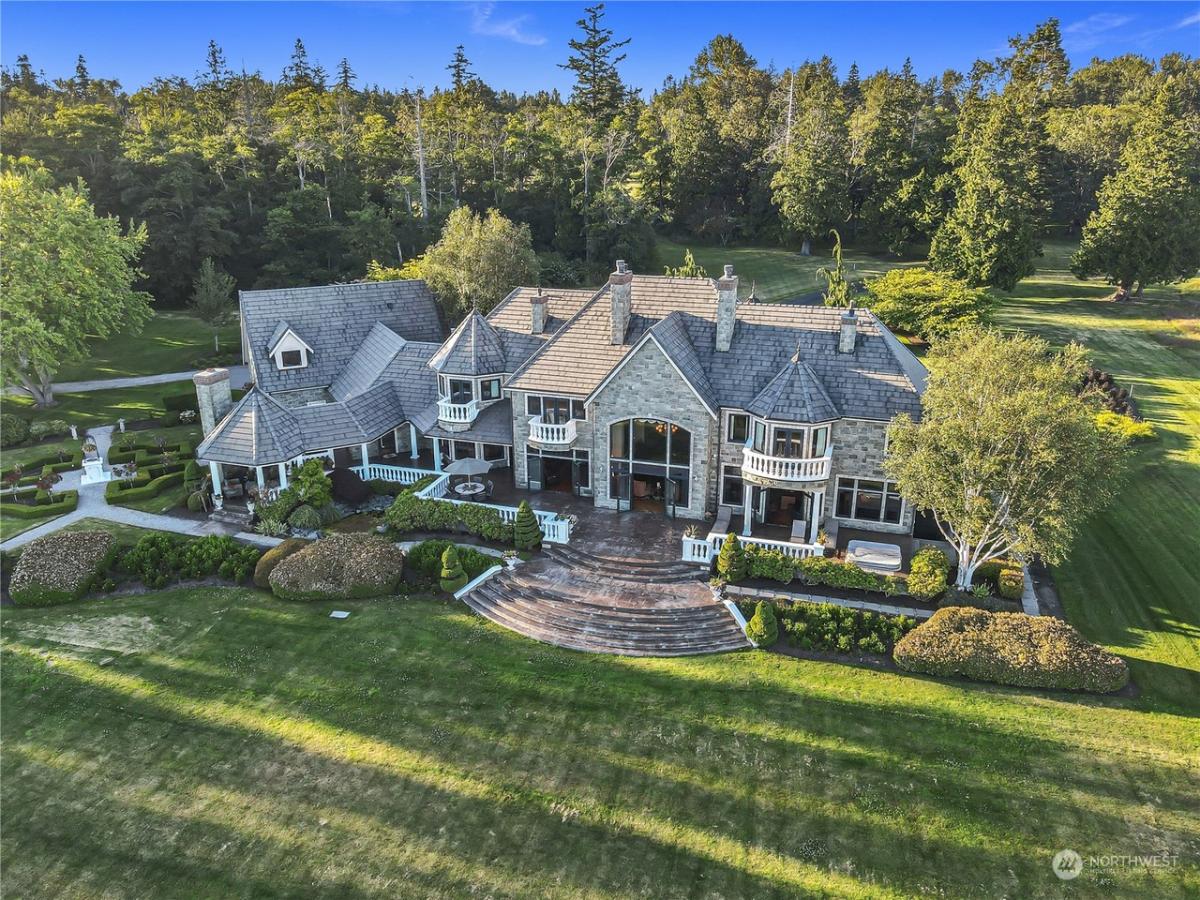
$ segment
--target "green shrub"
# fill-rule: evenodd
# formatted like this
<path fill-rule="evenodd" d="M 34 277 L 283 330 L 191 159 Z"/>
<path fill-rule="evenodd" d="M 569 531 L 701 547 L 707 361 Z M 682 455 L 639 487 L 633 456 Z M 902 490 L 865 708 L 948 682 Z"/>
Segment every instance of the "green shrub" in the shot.
<path fill-rule="evenodd" d="M 42 506 L 48 506 L 51 502 L 51 495 L 49 491 L 45 489 L 37 489 L 34 500 L 35 505 Z"/>
<path fill-rule="evenodd" d="M 321 507 L 317 510 L 321 524 L 325 526 L 331 525 L 341 520 L 342 515 L 337 506 L 331 502 Z"/>
<path fill-rule="evenodd" d="M 908 616 L 888 616 L 866 611 L 860 611 L 833 604 L 778 600 L 773 604 L 780 628 L 788 643 L 801 649 L 848 653 L 856 651 L 882 654 L 917 624 Z"/>
<path fill-rule="evenodd" d="M 6 448 L 15 447 L 28 441 L 30 436 L 30 427 L 28 421 L 10 413 L 0 414 L 0 447 Z"/>
<path fill-rule="evenodd" d="M 914 267 L 893 270 L 867 283 L 868 304 L 872 312 L 891 329 L 920 336 L 927 339 L 941 336 L 962 328 L 986 324 L 990 319 L 997 300 L 986 291 L 974 288 L 948 274 L 923 267 Z"/>
<path fill-rule="evenodd" d="M 798 575 L 803 582 L 848 590 L 860 590 L 872 592 L 884 592 L 886 580 L 880 576 L 862 569 L 850 563 L 819 556 L 811 556 L 800 560 L 796 565 Z"/>
<path fill-rule="evenodd" d="M 412 483 L 408 485 L 402 486 L 396 485 L 400 488 L 400 492 L 417 493 L 428 487 L 443 476 L 435 472 L 430 474 L 423 476 Z"/>
<path fill-rule="evenodd" d="M 108 569 L 115 555 L 116 545 L 114 537 L 106 532 L 59 532 L 34 540 L 25 546 L 14 570 L 10 586 L 10 596 L 16 606 L 45 606 L 79 599 L 90 589 L 94 581 Z"/>
<path fill-rule="evenodd" d="M 350 599 L 382 596 L 394 593 L 403 574 L 404 555 L 391 543 L 375 534 L 336 534 L 316 541 L 283 559 L 269 576 L 269 584 L 276 596 L 286 600 L 305 601 Z"/>
<path fill-rule="evenodd" d="M 0 495 L 1 515 L 25 520 L 43 518 L 65 514 L 76 509 L 78 501 L 78 493 L 75 489 L 50 493 L 47 504 L 27 504 L 20 501 L 27 497 L 33 492 L 36 498 L 36 492 L 22 491 Z"/>
<path fill-rule="evenodd" d="M 207 497 L 205 492 L 197 490 L 190 493 L 187 498 L 186 504 L 189 511 L 194 512 L 201 512 L 206 510 L 207 506 Z"/>
<path fill-rule="evenodd" d="M 716 570 L 720 577 L 731 583 L 736 583 L 745 579 L 749 573 L 749 567 L 745 550 L 737 535 L 730 531 L 723 542 L 717 559 Z"/>
<path fill-rule="evenodd" d="M 293 470 L 288 489 L 294 493 L 298 503 L 307 504 L 317 509 L 332 501 L 332 488 L 330 480 L 324 471 L 324 461 L 320 458 L 312 458 Z"/>
<path fill-rule="evenodd" d="M 123 480 L 112 480 L 106 486 L 105 495 L 108 502 L 117 505 L 151 498 L 157 496 L 170 487 L 181 485 L 184 479 L 183 471 L 173 471 L 151 479 L 148 471 L 138 473 L 131 484 Z"/>
<path fill-rule="evenodd" d="M 261 552 L 253 546 L 241 544 L 227 536 L 212 535 L 194 539 L 174 534 L 154 533 L 143 536 L 120 560 L 120 568 L 140 579 L 149 588 L 160 589 L 180 579 L 200 579 L 217 576 L 240 584 L 251 577 Z"/>
<path fill-rule="evenodd" d="M 773 604 L 761 599 L 757 604 L 753 615 L 747 623 L 746 636 L 762 649 L 774 644 L 778 638 L 778 627 Z"/>
<path fill-rule="evenodd" d="M 1119 690 L 1128 683 L 1128 668 L 1123 659 L 1085 640 L 1073 627 L 1053 617 L 1036 617 L 1018 613 L 995 613 L 963 607 L 950 607 L 939 610 L 894 647 L 894 658 L 900 669 L 934 675 L 956 675 L 976 680 L 1016 686 L 1093 691 L 1103 693 Z"/>
<path fill-rule="evenodd" d="M 253 575 L 253 583 L 255 587 L 266 590 L 270 588 L 269 579 L 270 575 L 282 560 L 308 545 L 309 541 L 297 538 L 289 538 L 264 552 L 259 559 L 255 567 Z"/>
<path fill-rule="evenodd" d="M 33 421 L 29 426 L 29 438 L 33 441 L 40 441 L 52 437 L 65 436 L 69 434 L 69 425 L 65 420 L 59 419 Z"/>
<path fill-rule="evenodd" d="M 526 500 L 522 500 L 519 504 L 515 519 L 513 540 L 515 548 L 519 550 L 534 550 L 541 546 L 543 534 L 534 512 Z"/>
<path fill-rule="evenodd" d="M 1000 571 L 997 582 L 999 594 L 1002 598 L 1010 600 L 1021 600 L 1024 590 L 1024 579 L 1022 570 L 1018 569 L 1008 568 Z"/>
<path fill-rule="evenodd" d="M 460 563 L 456 547 L 452 544 L 444 550 L 441 561 L 440 582 L 441 589 L 448 593 L 453 593 L 459 590 L 467 584 L 469 579 Z"/>
<path fill-rule="evenodd" d="M 288 518 L 288 525 L 297 530 L 307 532 L 319 531 L 322 525 L 319 513 L 310 505 L 303 503 L 297 507 Z"/>
<path fill-rule="evenodd" d="M 406 565 L 409 571 L 430 581 L 436 580 L 440 578 L 442 556 L 447 548 L 454 544 L 451 540 L 431 539 L 415 545 L 406 552 Z M 497 559 L 468 546 L 457 546 L 457 552 L 461 566 L 471 580 L 484 572 L 500 563 Z"/>
<path fill-rule="evenodd" d="M 203 479 L 203 475 L 198 463 L 194 459 L 187 461 L 184 467 L 184 483 L 189 489 L 194 491 L 198 489 Z"/>
<path fill-rule="evenodd" d="M 1135 442 L 1153 440 L 1157 438 L 1153 425 L 1146 421 L 1140 421 L 1127 415 L 1109 411 L 1103 411 L 1096 414 L 1095 420 L 1098 428 L 1104 431 L 1114 432 L 1127 440 Z"/>
<path fill-rule="evenodd" d="M 504 522 L 499 510 L 478 504 L 457 504 L 440 500 L 418 498 L 411 493 L 401 492 L 386 512 L 384 522 L 398 533 L 464 531 L 490 541 L 509 544 L 514 543 L 514 526 Z"/>
<path fill-rule="evenodd" d="M 913 597 L 924 600 L 933 600 L 943 595 L 946 589 L 949 570 L 949 563 L 945 553 L 935 547 L 925 547 L 913 555 L 907 580 L 908 593 Z"/>
<path fill-rule="evenodd" d="M 784 554 L 780 551 L 756 545 L 747 545 L 744 550 L 749 577 L 771 579 L 787 585 L 793 580 L 796 570 L 796 560 Z"/>

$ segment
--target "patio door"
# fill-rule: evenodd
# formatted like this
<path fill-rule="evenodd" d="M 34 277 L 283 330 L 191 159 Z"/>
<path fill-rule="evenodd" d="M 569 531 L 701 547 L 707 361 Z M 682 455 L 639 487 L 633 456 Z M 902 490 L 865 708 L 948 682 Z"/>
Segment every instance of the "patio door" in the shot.
<path fill-rule="evenodd" d="M 531 491 L 542 491 L 544 480 L 543 467 L 543 461 L 541 455 L 527 454 L 528 481 L 528 486 Z"/>
<path fill-rule="evenodd" d="M 668 477 L 665 481 L 665 496 L 664 511 L 667 517 L 672 518 L 676 518 L 676 509 L 680 492 L 680 485 L 675 479 Z"/>

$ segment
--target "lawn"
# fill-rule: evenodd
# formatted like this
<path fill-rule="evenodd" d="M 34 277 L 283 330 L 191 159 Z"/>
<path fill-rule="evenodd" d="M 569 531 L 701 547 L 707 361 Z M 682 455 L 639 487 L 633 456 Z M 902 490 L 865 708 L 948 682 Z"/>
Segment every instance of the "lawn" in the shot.
<path fill-rule="evenodd" d="M 1170 868 L 1088 870 L 1069 887 L 1074 896 L 1194 897 L 1200 886 L 1197 868 L 1200 719 L 1146 710 L 1143 703 L 970 686 L 753 652 L 695 659 L 635 660 L 572 653 L 538 645 L 477 619 L 460 606 L 415 599 L 341 605 L 354 611 L 344 622 L 327 617 L 336 604 L 289 605 L 250 590 L 204 589 L 115 598 L 46 610 L 3 609 L 3 868 L 6 893 L 26 897 L 96 896 L 212 897 L 257 896 L 584 897 L 1063 896 L 1049 859 L 1064 846 L 1089 854 L 1165 852 L 1179 857 Z"/>
<path fill-rule="evenodd" d="M 1002 323 L 1040 333 L 1057 343 L 1078 340 L 1090 350 L 1095 363 L 1131 386 L 1142 414 L 1157 426 L 1161 440 L 1139 451 L 1118 501 L 1088 525 L 1068 561 L 1053 572 L 1069 619 L 1087 636 L 1129 659 L 1134 680 L 1149 694 L 1196 710 L 1200 687 L 1200 292 L 1181 292 L 1178 286 L 1165 286 L 1147 292 L 1147 300 L 1119 305 L 1102 300 L 1112 289 L 1098 282 L 1078 282 L 1066 269 L 1070 245 L 1050 244 L 1037 274 L 1004 298 Z"/>
<path fill-rule="evenodd" d="M 833 264 L 828 248 L 815 247 L 812 256 L 804 257 L 795 251 L 766 247 L 725 247 L 693 243 L 683 244 L 660 238 L 657 245 L 659 267 L 651 274 L 661 274 L 663 266 L 677 266 L 682 263 L 686 249 L 691 249 L 696 260 L 713 277 L 719 277 L 725 264 L 733 264 L 739 277 L 739 296 L 748 297 L 753 287 L 759 300 L 770 301 L 784 300 L 824 289 L 825 281 L 818 273 L 819 268 Z M 843 260 L 851 280 L 877 276 L 895 267 L 914 264 L 874 256 L 855 250 L 845 250 Z"/>
<path fill-rule="evenodd" d="M 132 421 L 161 417 L 163 413 L 162 397 L 188 394 L 195 396 L 195 387 L 191 381 L 75 393 L 56 393 L 54 406 L 44 409 L 36 409 L 31 398 L 6 394 L 0 400 L 0 411 L 13 413 L 31 421 L 54 419 L 61 419 L 83 428 L 105 425 L 115 425 L 120 417 Z"/>
<path fill-rule="evenodd" d="M 0 510 L 0 544 L 26 531 L 54 520 L 64 513 L 57 515 L 51 515 L 41 518 L 27 519 L 4 514 L 3 510 Z"/>
<path fill-rule="evenodd" d="M 195 362 L 213 354 L 213 329 L 199 319 L 181 312 L 161 311 L 155 314 L 138 334 L 123 333 L 106 340 L 95 340 L 91 343 L 88 358 L 79 363 L 66 366 L 55 374 L 55 381 L 60 382 L 148 375 L 184 371 L 196 368 Z M 221 351 L 236 351 L 240 363 L 240 331 L 236 320 L 218 329 Z"/>

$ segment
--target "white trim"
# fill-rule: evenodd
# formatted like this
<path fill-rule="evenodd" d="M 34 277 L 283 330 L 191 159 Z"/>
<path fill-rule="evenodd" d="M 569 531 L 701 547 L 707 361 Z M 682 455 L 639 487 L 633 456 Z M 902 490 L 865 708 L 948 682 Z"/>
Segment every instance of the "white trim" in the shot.
<path fill-rule="evenodd" d="M 585 399 L 586 404 L 593 403 L 598 395 L 602 392 L 621 370 L 647 342 L 652 340 L 663 356 L 708 412 L 711 418 L 719 422 L 719 413 L 699 393 L 671 358 L 657 338 L 651 331 L 647 331 L 601 382 Z"/>
<path fill-rule="evenodd" d="M 274 344 L 268 347 L 268 354 L 274 356 L 277 349 L 289 336 L 292 338 L 310 353 L 315 352 L 290 326 Z"/>
<path fill-rule="evenodd" d="M 462 588 L 454 592 L 455 599 L 460 599 L 464 596 L 477 588 L 486 581 L 492 577 L 505 569 L 504 565 L 499 564 L 491 567 L 469 582 Z"/>
<path fill-rule="evenodd" d="M 902 526 L 907 508 L 907 501 L 897 488 L 889 492 L 886 486 L 890 484 L 896 486 L 897 482 L 884 478 L 838 474 L 833 479 L 831 517 L 841 522 L 856 523 L 866 525 Z M 864 519 L 853 517 L 841 516 L 837 514 L 838 498 L 841 487 L 840 480 L 849 480 L 854 482 L 867 481 L 877 481 L 884 484 L 883 495 L 881 503 L 881 514 L 886 508 L 887 494 L 892 493 L 901 499 L 900 516 L 898 522 L 891 522 L 883 518 L 875 519 Z M 854 508 L 857 509 L 857 501 L 855 497 Z M 857 495 L 858 489 L 856 484 L 854 491 Z"/>
<path fill-rule="evenodd" d="M 725 410 L 724 415 L 724 428 L 721 443 L 742 444 L 751 437 L 752 431 L 753 414 L 743 411 Z M 746 437 L 739 439 L 732 437 L 731 420 L 733 416 L 738 416 L 746 418 L 747 422 L 746 427 L 747 432 Z"/>

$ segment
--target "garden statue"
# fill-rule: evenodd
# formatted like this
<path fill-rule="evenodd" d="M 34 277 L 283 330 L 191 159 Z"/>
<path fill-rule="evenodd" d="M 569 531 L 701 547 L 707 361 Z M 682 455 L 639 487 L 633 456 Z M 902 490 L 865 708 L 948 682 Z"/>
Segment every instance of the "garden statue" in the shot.
<path fill-rule="evenodd" d="M 78 438 L 77 426 L 74 424 L 69 424 L 68 426 L 72 440 L 77 440 Z"/>
<path fill-rule="evenodd" d="M 121 433 L 125 433 L 125 429 L 126 421 L 124 418 L 118 418 L 118 427 Z"/>

